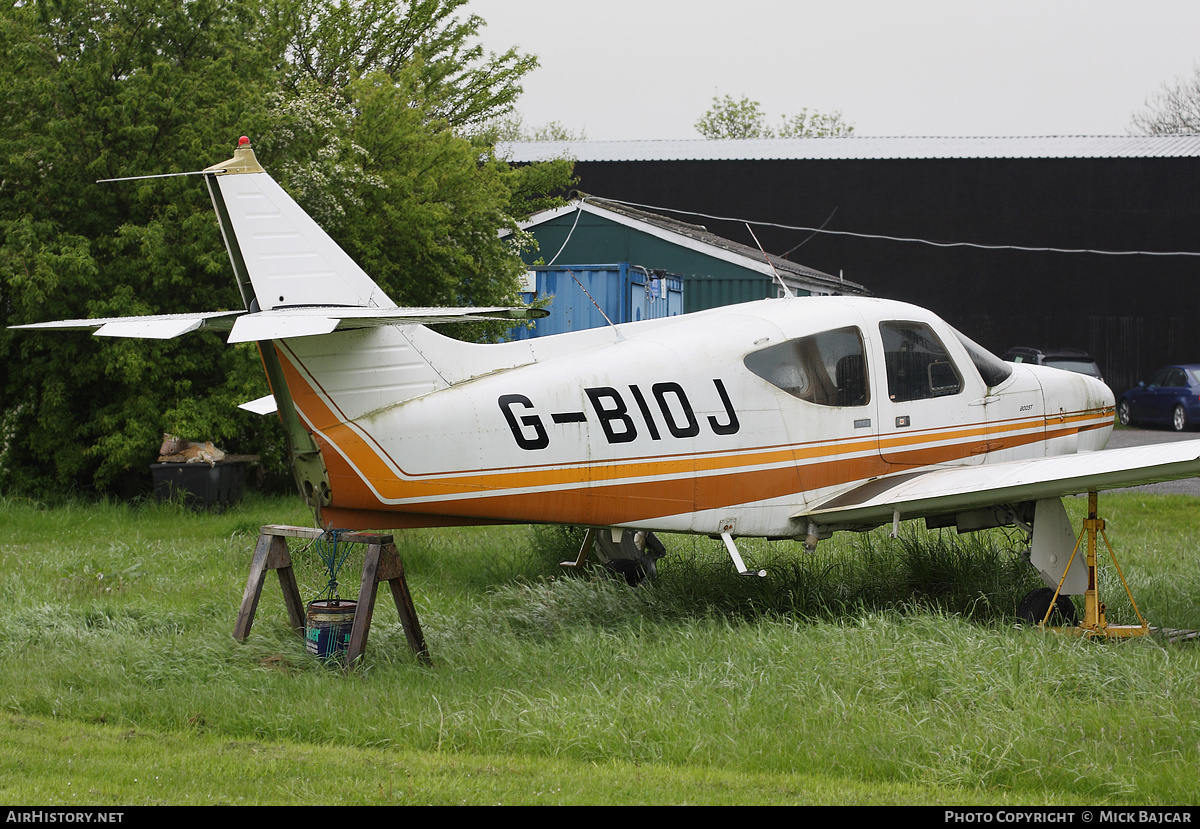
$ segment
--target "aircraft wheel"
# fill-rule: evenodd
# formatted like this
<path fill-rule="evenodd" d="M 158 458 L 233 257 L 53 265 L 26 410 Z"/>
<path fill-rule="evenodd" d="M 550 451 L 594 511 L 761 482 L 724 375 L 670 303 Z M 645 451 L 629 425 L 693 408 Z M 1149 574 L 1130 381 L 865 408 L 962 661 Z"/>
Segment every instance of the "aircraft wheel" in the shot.
<path fill-rule="evenodd" d="M 1048 587 L 1043 587 L 1034 590 L 1027 594 L 1018 605 L 1017 612 L 1018 620 L 1035 625 L 1039 624 L 1046 617 L 1046 613 L 1054 596 L 1054 590 Z M 1048 623 L 1052 625 L 1063 625 L 1074 626 L 1078 624 L 1078 617 L 1073 603 L 1067 596 L 1059 594 L 1055 610 L 1051 615 Z"/>
<path fill-rule="evenodd" d="M 666 553 L 664 545 L 653 533 L 642 531 L 626 530 L 622 533 L 620 542 L 614 541 L 612 530 L 602 529 L 597 532 L 596 543 L 604 561 L 604 566 L 611 572 L 624 578 L 629 585 L 636 586 L 656 577 L 656 561 Z"/>
<path fill-rule="evenodd" d="M 1188 427 L 1188 418 L 1186 410 L 1182 404 L 1177 404 L 1174 409 L 1172 419 L 1172 426 L 1175 432 L 1180 432 L 1185 431 Z"/>
<path fill-rule="evenodd" d="M 1124 426 L 1132 426 L 1131 409 L 1130 403 L 1126 400 L 1121 400 L 1117 409 L 1117 417 L 1120 424 Z"/>

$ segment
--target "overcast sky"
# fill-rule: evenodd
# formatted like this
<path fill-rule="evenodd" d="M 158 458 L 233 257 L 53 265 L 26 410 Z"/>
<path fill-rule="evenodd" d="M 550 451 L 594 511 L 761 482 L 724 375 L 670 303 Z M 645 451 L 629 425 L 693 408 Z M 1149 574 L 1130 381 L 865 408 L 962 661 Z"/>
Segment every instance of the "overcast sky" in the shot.
<path fill-rule="evenodd" d="M 465 8 L 488 22 L 482 33 L 485 48 L 497 52 L 515 46 L 538 57 L 541 65 L 526 80 L 518 109 L 530 127 L 555 121 L 594 140 L 699 138 L 693 123 L 710 107 L 715 94 L 759 100 L 771 124 L 801 109 L 839 110 L 860 136 L 970 136 L 1123 135 L 1129 131 L 1131 115 L 1165 82 L 1190 73 L 1200 60 L 1200 0 L 826 0 L 470 0 Z"/>

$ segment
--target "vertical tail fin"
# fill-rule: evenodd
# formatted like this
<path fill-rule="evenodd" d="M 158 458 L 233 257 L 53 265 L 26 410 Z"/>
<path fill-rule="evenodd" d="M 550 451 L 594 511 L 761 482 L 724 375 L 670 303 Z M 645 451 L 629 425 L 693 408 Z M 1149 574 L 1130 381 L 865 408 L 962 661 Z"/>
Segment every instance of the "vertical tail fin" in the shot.
<path fill-rule="evenodd" d="M 394 306 L 381 290 L 260 166 L 246 137 L 242 137 L 233 158 L 204 170 L 205 178 L 244 304 L 251 311 L 268 310 L 288 305 L 368 305 L 375 294 L 390 306 Z M 328 474 L 321 452 L 298 414 L 273 342 L 259 342 L 259 348 L 278 414 L 287 434 L 292 471 L 302 497 L 315 511 L 319 525 L 321 509 L 333 503 Z"/>
<path fill-rule="evenodd" d="M 346 253 L 259 165 L 247 138 L 242 138 L 233 158 L 204 170 L 205 175 L 246 308 L 256 310 L 301 306 L 340 306 L 393 308 L 397 306 Z"/>

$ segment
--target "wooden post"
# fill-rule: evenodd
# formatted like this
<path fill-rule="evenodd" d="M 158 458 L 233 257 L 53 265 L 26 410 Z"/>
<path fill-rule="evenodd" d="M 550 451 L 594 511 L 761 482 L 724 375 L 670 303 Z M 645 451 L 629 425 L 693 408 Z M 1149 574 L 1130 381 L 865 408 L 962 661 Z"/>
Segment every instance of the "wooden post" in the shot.
<path fill-rule="evenodd" d="M 273 569 L 277 574 L 293 630 L 303 637 L 305 633 L 305 614 L 286 542 L 283 536 L 261 532 L 251 564 L 251 569 L 236 623 L 233 636 L 237 641 L 244 641 L 250 632 L 267 571 Z"/>
<path fill-rule="evenodd" d="M 368 544 L 346 662 L 348 671 L 365 652 L 379 581 L 388 582 L 409 646 L 423 664 L 433 664 L 430 656 L 407 585 L 402 563 L 391 536 L 360 533 L 342 533 L 337 540 L 341 543 L 363 543 Z M 323 531 L 309 528 L 277 525 L 268 525 L 261 528 L 233 635 L 236 640 L 243 641 L 248 637 L 268 570 L 273 569 L 277 572 L 292 627 L 302 638 L 305 634 L 305 614 L 286 542 L 287 537 L 316 539 L 324 535 Z"/>
<path fill-rule="evenodd" d="M 352 666 L 364 653 L 375 604 L 379 582 L 384 581 L 388 583 L 410 647 L 422 663 L 427 665 L 432 663 L 406 582 L 402 564 L 391 536 L 363 537 L 363 542 L 369 545 L 366 553 L 357 607 L 347 654 L 347 667 Z"/>

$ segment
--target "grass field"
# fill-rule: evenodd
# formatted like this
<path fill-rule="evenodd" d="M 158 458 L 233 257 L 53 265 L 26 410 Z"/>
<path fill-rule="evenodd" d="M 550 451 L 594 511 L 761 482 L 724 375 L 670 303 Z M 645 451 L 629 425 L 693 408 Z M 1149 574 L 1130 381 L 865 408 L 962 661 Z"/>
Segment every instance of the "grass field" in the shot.
<path fill-rule="evenodd" d="M 0 498 L 0 644 L 7 659 L 0 677 L 0 801 L 32 805 L 242 804 L 760 804 L 1182 805 L 1200 803 L 1200 644 L 1158 638 L 1105 644 L 1018 626 L 1012 619 L 1019 598 L 1039 583 L 1019 555 L 1020 535 L 996 531 L 964 537 L 905 528 L 903 536 L 842 534 L 807 555 L 797 543 L 740 542 L 743 557 L 767 578 L 738 577 L 716 541 L 672 535 L 655 584 L 632 589 L 599 573 L 563 573 L 556 562 L 573 556 L 578 534 L 525 527 L 411 531 L 396 535 L 434 664 L 414 660 L 385 590 L 381 593 L 364 663 L 349 676 L 312 658 L 289 629 L 277 582 L 268 580 L 250 638 L 241 644 L 230 637 L 260 525 L 312 521 L 295 499 L 251 498 L 222 514 L 195 513 L 173 504 L 47 504 Z M 1108 532 L 1141 613 L 1156 627 L 1200 629 L 1200 515 L 1195 498 L 1126 493 L 1100 497 Z M 1113 623 L 1137 621 L 1111 566 L 1101 584 Z M 327 581 L 313 550 L 292 548 L 307 599 Z M 355 551 L 344 567 L 342 596 L 354 597 L 362 556 Z M 1077 527 L 1084 500 L 1067 499 Z"/>

